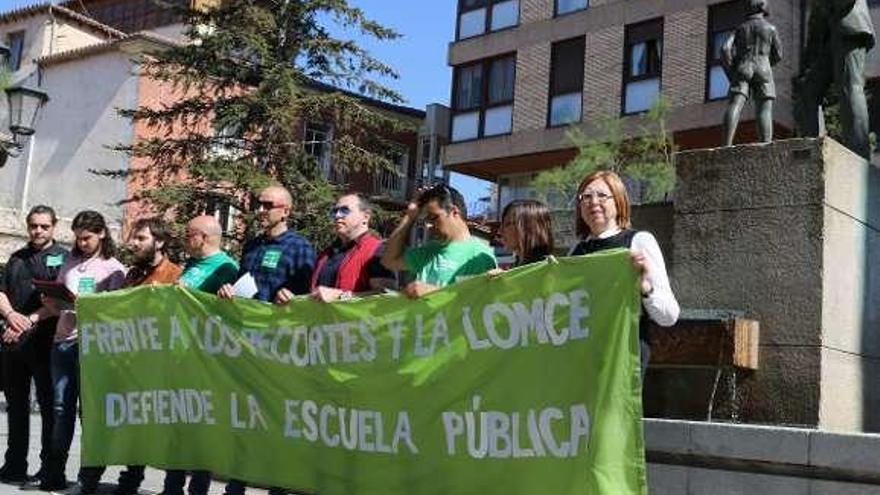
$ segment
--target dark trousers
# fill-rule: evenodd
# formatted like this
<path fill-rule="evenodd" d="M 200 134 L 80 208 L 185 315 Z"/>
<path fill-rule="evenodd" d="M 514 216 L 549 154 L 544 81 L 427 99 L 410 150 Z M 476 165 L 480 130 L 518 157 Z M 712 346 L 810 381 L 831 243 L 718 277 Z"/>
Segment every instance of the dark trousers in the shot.
<path fill-rule="evenodd" d="M 120 473 L 117 490 L 113 493 L 122 494 L 136 494 L 144 478 L 145 466 L 127 466 L 125 470 Z M 80 470 L 78 476 L 79 482 L 86 491 L 93 491 L 99 484 L 101 477 L 105 473 L 106 466 L 93 466 L 89 467 L 83 466 Z"/>
<path fill-rule="evenodd" d="M 163 491 L 163 495 L 183 495 L 183 489 L 186 482 L 186 471 L 182 470 L 167 470 L 165 477 Z M 189 495 L 206 495 L 210 485 L 211 477 L 209 472 L 197 470 L 192 472 L 188 490 Z"/>
<path fill-rule="evenodd" d="M 31 381 L 35 382 L 37 399 L 41 416 L 41 468 L 46 465 L 51 448 L 51 433 L 53 429 L 53 392 L 50 368 L 51 342 L 41 335 L 31 335 L 29 340 L 15 346 L 4 347 L 2 354 L 2 368 L 5 379 L 4 388 L 7 404 L 8 437 L 4 465 L 9 473 L 26 475 L 28 468 L 27 457 L 30 435 L 30 409 Z"/>

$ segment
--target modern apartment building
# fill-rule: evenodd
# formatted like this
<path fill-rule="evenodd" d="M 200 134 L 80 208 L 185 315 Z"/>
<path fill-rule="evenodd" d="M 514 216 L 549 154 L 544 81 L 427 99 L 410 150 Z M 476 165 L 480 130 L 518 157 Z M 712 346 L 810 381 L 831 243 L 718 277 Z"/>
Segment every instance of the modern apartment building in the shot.
<path fill-rule="evenodd" d="M 598 126 L 608 117 L 624 116 L 626 127 L 638 125 L 642 115 L 662 95 L 671 106 L 668 124 L 680 149 L 713 147 L 722 144 L 721 124 L 727 103 L 728 81 L 720 65 L 720 47 L 744 17 L 744 0 L 458 0 L 456 38 L 450 45 L 448 59 L 454 69 L 451 100 L 451 141 L 445 151 L 446 166 L 451 170 L 497 182 L 499 208 L 514 198 L 533 196 L 530 184 L 535 172 L 568 162 L 576 153 L 564 134 L 570 125 L 580 125 L 588 135 L 596 135 Z M 790 136 L 794 127 L 792 81 L 799 68 L 807 18 L 806 0 L 770 0 L 771 20 L 778 28 L 782 43 L 783 61 L 774 69 L 778 95 L 775 105 L 775 131 L 777 138 Z M 751 142 L 756 136 L 751 108 L 743 114 L 738 140 Z M 880 61 L 874 52 L 869 58 L 868 78 L 880 77 Z M 878 26 L 880 17 L 874 1 L 871 6 Z"/>

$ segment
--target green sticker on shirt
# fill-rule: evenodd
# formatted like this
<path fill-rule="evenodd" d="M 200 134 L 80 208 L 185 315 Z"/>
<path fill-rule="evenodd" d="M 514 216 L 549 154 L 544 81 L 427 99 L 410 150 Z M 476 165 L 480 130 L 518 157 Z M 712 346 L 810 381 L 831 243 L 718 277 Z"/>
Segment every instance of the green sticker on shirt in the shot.
<path fill-rule="evenodd" d="M 56 254 L 54 255 L 50 255 L 46 257 L 46 267 L 51 268 L 58 267 L 62 265 L 64 261 L 64 254 Z"/>
<path fill-rule="evenodd" d="M 81 277 L 78 282 L 78 287 L 77 294 L 81 295 L 95 293 L 96 291 L 96 285 L 94 277 Z"/>
<path fill-rule="evenodd" d="M 276 269 L 280 261 L 282 253 L 280 249 L 267 249 L 264 254 L 262 259 L 261 266 L 272 270 Z"/>

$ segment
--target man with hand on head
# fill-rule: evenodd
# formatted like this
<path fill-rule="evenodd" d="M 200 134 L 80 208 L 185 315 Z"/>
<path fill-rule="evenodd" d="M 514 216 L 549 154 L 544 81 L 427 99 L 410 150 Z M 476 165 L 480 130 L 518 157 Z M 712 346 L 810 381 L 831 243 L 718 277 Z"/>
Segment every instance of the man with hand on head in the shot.
<path fill-rule="evenodd" d="M 395 274 L 380 264 L 383 240 L 371 232 L 369 226 L 374 211 L 367 197 L 353 192 L 340 197 L 330 212 L 334 222 L 334 230 L 337 237 L 336 241 L 319 255 L 311 283 L 311 294 L 315 299 L 325 302 L 348 299 L 355 295 L 365 295 L 396 287 Z M 282 304 L 289 302 L 293 295 L 287 288 L 281 288 L 275 302 Z"/>
<path fill-rule="evenodd" d="M 489 245 L 471 236 L 466 222 L 467 214 L 463 196 L 453 188 L 440 184 L 424 191 L 408 205 L 404 218 L 388 240 L 382 259 L 383 265 L 390 270 L 410 272 L 414 279 L 403 291 L 408 297 L 417 298 L 467 277 L 482 274 L 497 267 L 494 252 Z M 424 215 L 433 238 L 423 246 L 406 248 L 406 244 L 412 229 L 420 215 Z"/>

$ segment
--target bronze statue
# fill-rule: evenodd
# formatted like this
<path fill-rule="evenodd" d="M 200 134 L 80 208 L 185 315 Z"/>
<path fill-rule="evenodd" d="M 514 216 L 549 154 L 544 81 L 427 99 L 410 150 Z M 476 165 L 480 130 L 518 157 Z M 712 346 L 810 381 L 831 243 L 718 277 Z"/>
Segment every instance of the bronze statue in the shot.
<path fill-rule="evenodd" d="M 769 14 L 766 0 L 748 0 L 747 18 L 727 41 L 722 48 L 722 64 L 730 82 L 729 103 L 724 120 L 726 146 L 732 145 L 743 107 L 750 96 L 754 99 L 756 107 L 758 134 L 761 142 L 771 142 L 773 135 L 773 102 L 776 96 L 772 67 L 782 59 L 780 42 L 777 29 L 765 19 Z"/>
<path fill-rule="evenodd" d="M 841 125 L 846 147 L 870 161 L 869 118 L 864 88 L 865 82 L 864 68 L 867 52 L 875 45 L 875 34 L 866 0 L 811 0 L 807 43 L 803 58 L 805 65 L 798 81 L 799 98 L 796 104 L 796 114 L 800 130 L 807 135 L 818 136 L 820 129 L 820 108 L 833 81 L 839 88 L 839 98 Z"/>

